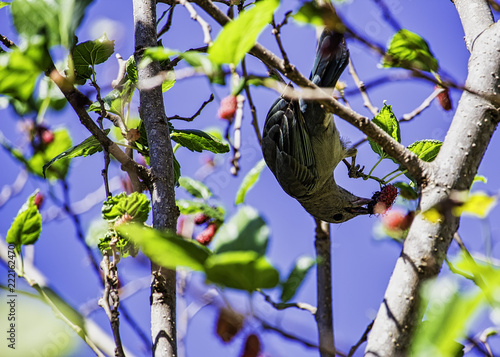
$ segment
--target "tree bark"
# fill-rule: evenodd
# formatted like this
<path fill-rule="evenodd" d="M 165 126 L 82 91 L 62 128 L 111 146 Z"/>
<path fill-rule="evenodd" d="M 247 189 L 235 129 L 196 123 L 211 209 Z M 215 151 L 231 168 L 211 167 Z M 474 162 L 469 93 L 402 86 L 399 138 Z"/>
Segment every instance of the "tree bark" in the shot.
<path fill-rule="evenodd" d="M 140 91 L 140 117 L 144 122 L 148 138 L 152 177 L 149 189 L 151 194 L 153 218 L 153 226 L 158 229 L 170 229 L 175 230 L 177 218 L 179 214 L 175 201 L 173 159 L 173 153 L 167 120 L 164 110 L 161 86 L 152 89 Z M 176 323 L 176 272 L 163 268 L 151 263 L 152 280 L 150 301 L 151 307 L 151 329 L 153 344 L 153 356 L 177 356 Z M 144 68 L 139 65 L 145 48 L 157 46 L 156 29 L 156 0 L 133 0 L 135 35 L 135 59 L 137 64 L 139 85 L 156 75 L 160 70 L 159 63 L 152 63 Z"/>
<path fill-rule="evenodd" d="M 493 18 L 486 0 L 455 0 L 454 2 L 461 18 L 465 33 L 466 43 L 471 53 L 468 68 L 468 75 L 465 87 L 472 92 L 464 91 L 458 105 L 456 113 L 439 154 L 429 167 L 428 173 L 429 183 L 423 188 L 420 209 L 424 211 L 447 199 L 453 191 L 469 189 L 493 133 L 499 123 L 498 100 L 494 104 L 486 98 L 495 98 L 499 87 L 500 59 L 498 52 L 500 45 L 500 23 L 493 24 Z M 403 356 L 408 354 L 413 332 L 421 319 L 419 307 L 419 292 L 423 283 L 430 278 L 436 277 L 440 270 L 453 236 L 459 226 L 459 218 L 448 213 L 440 223 L 432 223 L 422 218 L 421 214 L 416 216 L 405 241 L 402 253 L 397 262 L 368 340 L 365 356 Z"/>

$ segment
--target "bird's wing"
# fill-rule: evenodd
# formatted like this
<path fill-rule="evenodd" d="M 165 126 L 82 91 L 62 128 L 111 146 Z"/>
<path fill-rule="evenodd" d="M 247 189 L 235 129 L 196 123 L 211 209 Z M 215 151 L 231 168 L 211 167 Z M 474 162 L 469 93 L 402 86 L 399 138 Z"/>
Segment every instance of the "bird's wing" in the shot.
<path fill-rule="evenodd" d="M 300 110 L 298 101 L 288 101 L 280 97 L 272 106 L 267 116 L 264 130 L 263 143 L 263 149 L 264 157 L 271 170 L 275 175 L 283 189 L 290 195 L 294 197 L 302 197 L 313 189 L 317 182 L 317 174 L 314 153 L 312 149 L 311 142 L 303 116 Z"/>

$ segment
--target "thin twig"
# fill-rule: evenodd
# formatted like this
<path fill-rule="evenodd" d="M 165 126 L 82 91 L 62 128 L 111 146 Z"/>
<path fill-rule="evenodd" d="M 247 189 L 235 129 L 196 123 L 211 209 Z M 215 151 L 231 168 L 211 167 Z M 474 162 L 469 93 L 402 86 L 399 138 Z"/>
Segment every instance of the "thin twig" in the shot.
<path fill-rule="evenodd" d="M 8 48 L 15 48 L 16 46 L 14 42 L 10 40 L 6 37 L 0 34 L 0 41 L 2 44 Z"/>
<path fill-rule="evenodd" d="M 494 11 L 500 12 L 500 3 L 498 1 L 494 0 L 488 0 L 489 3 L 491 7 Z"/>
<path fill-rule="evenodd" d="M 211 28 L 209 24 L 201 17 L 199 16 L 191 4 L 186 0 L 177 0 L 178 3 L 186 8 L 186 9 L 190 14 L 191 18 L 199 23 L 202 28 L 204 35 L 204 43 L 208 45 L 212 42 L 211 36 L 210 31 L 211 33 Z"/>
<path fill-rule="evenodd" d="M 409 121 L 413 119 L 418 115 L 424 110 L 429 107 L 432 102 L 440 93 L 445 91 L 445 88 L 440 87 L 436 87 L 432 93 L 415 109 L 411 112 L 403 115 L 403 118 L 398 121 L 402 122 Z"/>
<path fill-rule="evenodd" d="M 353 78 L 364 101 L 363 103 L 366 108 L 370 111 L 372 115 L 376 116 L 378 112 L 378 108 L 374 106 L 373 105 L 368 95 L 366 88 L 364 84 L 360 79 L 356 71 L 351 58 L 349 58 L 349 72 Z"/>
<path fill-rule="evenodd" d="M 234 125 L 233 148 L 234 155 L 231 161 L 232 167 L 231 165 L 230 171 L 232 175 L 236 176 L 240 169 L 239 161 L 241 157 L 241 127 L 243 115 L 243 110 L 244 96 L 238 94 L 237 99 L 237 107 L 235 115 Z"/>
<path fill-rule="evenodd" d="M 265 301 L 272 305 L 272 306 L 278 310 L 283 310 L 289 308 L 297 308 L 303 310 L 308 311 L 312 314 L 315 315 L 317 311 L 317 308 L 309 304 L 301 302 L 293 303 L 280 303 L 274 302 L 270 296 L 261 290 L 258 290 L 260 294 L 264 297 Z"/>
<path fill-rule="evenodd" d="M 126 63 L 127 63 L 119 53 L 116 53 L 115 57 L 116 57 L 118 64 L 119 68 L 118 69 L 117 78 L 112 81 L 111 84 L 112 88 L 114 89 L 120 85 L 125 77 L 126 73 Z"/>
<path fill-rule="evenodd" d="M 157 38 L 159 38 L 164 34 L 169 31 L 170 28 L 172 23 L 173 18 L 173 14 L 174 10 L 176 4 L 174 2 L 169 9 L 169 15 L 165 24 L 158 33 L 157 36 Z M 161 19 L 160 17 L 160 19 L 159 22 Z"/>
<path fill-rule="evenodd" d="M 384 20 L 397 32 L 398 31 L 402 28 L 391 12 L 384 0 L 373 0 L 378 6 L 381 9 Z"/>
<path fill-rule="evenodd" d="M 251 94 L 249 85 L 245 85 L 245 92 L 247 97 L 251 112 L 252 116 L 252 124 L 258 140 L 259 141 L 259 145 L 262 146 L 262 136 L 259 127 L 257 117 L 257 113 Z M 245 79 L 246 77 L 247 79 L 248 75 L 246 67 L 246 58 L 244 57 L 241 62 L 243 75 Z"/>
<path fill-rule="evenodd" d="M 15 180 L 12 184 L 3 186 L 0 192 L 0 208 L 6 203 L 13 197 L 20 193 L 25 186 L 26 183 L 29 176 L 27 170 L 23 168 L 19 172 Z"/>
<path fill-rule="evenodd" d="M 283 58 L 285 70 L 287 71 L 290 70 L 290 62 L 286 52 L 282 43 L 280 35 L 281 27 L 283 27 L 287 22 L 288 18 L 292 13 L 292 11 L 287 11 L 289 12 L 285 13 L 283 21 L 280 24 L 276 25 L 274 18 L 274 16 L 271 23 L 273 27 L 272 33 L 275 37 L 279 48 Z"/>
<path fill-rule="evenodd" d="M 207 105 L 214 100 L 214 94 L 212 93 L 209 98 L 209 99 L 204 102 L 203 103 L 196 113 L 190 117 L 189 118 L 183 117 L 176 115 L 173 116 L 168 118 L 168 120 L 181 120 L 189 122 L 193 121 L 196 117 L 200 115 L 202 111 L 205 107 Z"/>
<path fill-rule="evenodd" d="M 271 325 L 261 319 L 257 318 L 260 322 L 262 326 L 265 330 L 268 330 L 276 332 L 285 338 L 299 343 L 307 347 L 316 349 L 323 353 L 324 353 L 330 356 L 335 356 L 347 357 L 347 355 L 337 350 L 329 349 L 323 346 L 312 343 L 300 337 L 291 334 L 277 327 Z"/>
<path fill-rule="evenodd" d="M 368 335 L 372 328 L 374 323 L 374 321 L 372 321 L 367 327 L 359 340 L 356 344 L 352 346 L 347 357 L 352 357 L 361 344 L 367 341 L 367 339 Z"/>

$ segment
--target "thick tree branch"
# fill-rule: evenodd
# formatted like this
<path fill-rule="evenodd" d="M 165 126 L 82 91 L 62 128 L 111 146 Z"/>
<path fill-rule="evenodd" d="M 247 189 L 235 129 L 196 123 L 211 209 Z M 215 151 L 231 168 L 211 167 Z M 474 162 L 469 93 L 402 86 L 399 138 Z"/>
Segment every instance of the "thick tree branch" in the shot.
<path fill-rule="evenodd" d="M 383 147 L 386 152 L 400 162 L 414 178 L 421 182 L 425 182 L 427 174 L 427 164 L 421 161 L 418 157 L 392 138 L 368 118 L 363 116 L 342 104 L 315 85 L 299 72 L 294 65 L 285 66 L 285 62 L 270 51 L 258 43 L 248 52 L 258 58 L 271 68 L 275 68 L 292 81 L 298 85 L 313 90 L 313 96 L 329 110 L 359 129 L 365 134 Z M 222 26 L 232 20 L 226 15 L 209 0 L 191 0 L 202 8 Z"/>
<path fill-rule="evenodd" d="M 500 23 L 494 24 L 486 0 L 454 0 L 455 4 L 462 20 L 468 45 L 472 49 L 466 86 L 480 96 L 467 91 L 463 93 L 454 118 L 439 154 L 429 169 L 430 184 L 423 190 L 420 210 L 424 211 L 448 198 L 452 191 L 469 189 L 493 133 L 499 122 L 499 107 L 486 100 L 495 94 L 499 87 L 500 59 L 498 52 L 500 45 Z M 398 356 L 405 355 L 411 341 L 412 334 L 421 317 L 419 313 L 419 291 L 424 281 L 435 276 L 439 273 L 448 248 L 459 223 L 459 218 L 449 214 L 440 222 L 435 224 L 423 219 L 421 215 L 416 216 L 405 241 L 402 254 L 398 260 L 368 340 L 366 356 Z"/>
<path fill-rule="evenodd" d="M 153 218 L 153 226 L 158 229 L 170 229 L 175 230 L 177 218 L 179 213 L 175 202 L 173 158 L 173 153 L 167 120 L 164 109 L 161 87 L 157 87 L 150 89 L 140 89 L 140 107 L 139 112 L 146 128 L 150 153 L 150 161 L 152 173 L 152 181 L 149 188 L 151 195 Z M 175 271 L 164 269 L 152 263 L 151 267 L 153 278 L 151 289 L 151 324 L 154 356 L 177 356 L 176 321 L 176 275 Z M 136 63 L 140 64 L 145 48 L 157 46 L 156 29 L 156 0 L 134 0 L 133 5 L 135 32 L 135 57 Z M 158 74 L 160 67 L 158 63 L 152 63 L 145 67 L 138 65 L 138 79 L 140 88 L 142 82 L 147 81 Z"/>

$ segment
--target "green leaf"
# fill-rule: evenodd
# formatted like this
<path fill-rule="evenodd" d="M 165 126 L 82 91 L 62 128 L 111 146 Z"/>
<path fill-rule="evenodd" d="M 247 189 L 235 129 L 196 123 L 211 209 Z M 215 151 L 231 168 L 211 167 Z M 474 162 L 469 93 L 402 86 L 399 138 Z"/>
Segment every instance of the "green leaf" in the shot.
<path fill-rule="evenodd" d="M 193 196 L 196 198 L 201 198 L 206 200 L 212 196 L 210 189 L 201 182 L 188 177 L 179 177 L 179 185 L 185 189 Z"/>
<path fill-rule="evenodd" d="M 123 86 L 122 90 L 114 89 L 107 94 L 102 100 L 104 104 L 106 111 L 113 113 L 122 117 L 126 117 L 125 116 L 123 111 L 125 103 L 130 101 L 135 87 L 131 81 L 127 81 Z M 89 106 L 88 111 L 101 111 L 101 107 L 100 102 L 96 101 Z"/>
<path fill-rule="evenodd" d="M 95 65 L 105 62 L 114 52 L 114 41 L 110 41 L 105 34 L 96 40 L 80 43 L 74 48 L 73 55 L 74 67 L 77 74 L 77 80 L 86 79 L 90 78 L 94 70 Z"/>
<path fill-rule="evenodd" d="M 133 82 L 134 84 L 138 82 L 138 78 L 137 67 L 134 56 L 133 55 L 128 58 L 128 59 L 126 63 L 126 68 L 127 78 Z"/>
<path fill-rule="evenodd" d="M 38 41 L 33 40 L 30 44 L 25 44 L 23 47 L 17 48 L 10 52 L 0 54 L 0 94 L 8 95 L 23 102 L 25 102 L 32 96 L 36 82 L 42 71 L 48 68 L 50 57 L 45 47 L 45 43 L 38 37 Z"/>
<path fill-rule="evenodd" d="M 65 177 L 69 168 L 70 161 L 66 160 L 63 160 L 55 162 L 48 168 L 44 168 L 45 164 L 65 150 L 72 146 L 72 142 L 68 132 L 66 129 L 58 129 L 53 132 L 55 139 L 42 150 L 36 152 L 28 161 L 28 163 L 33 173 L 41 177 L 49 179 L 61 179 Z"/>
<path fill-rule="evenodd" d="M 262 256 L 266 253 L 270 231 L 264 220 L 260 217 L 258 213 L 254 208 L 247 206 L 241 206 L 237 213 L 231 217 L 231 219 L 220 227 L 214 239 L 214 252 L 219 253 L 231 251 L 252 251 Z"/>
<path fill-rule="evenodd" d="M 411 347 L 411 356 L 420 357 L 434 356 L 447 357 L 455 357 L 462 347 L 456 340 L 464 337 L 467 332 L 467 327 L 474 316 L 478 313 L 480 308 L 484 305 L 485 299 L 483 294 L 478 288 L 468 292 L 461 292 L 456 284 L 450 279 L 438 279 L 436 280 L 427 282 L 422 289 L 422 300 L 421 307 L 425 312 L 426 320 L 418 326 L 414 340 Z"/>
<path fill-rule="evenodd" d="M 205 263 L 205 269 L 207 278 L 210 282 L 230 288 L 245 290 L 251 292 L 260 289 L 272 288 L 278 284 L 279 280 L 279 273 L 266 259 L 255 252 L 251 251 L 233 251 L 209 256 Z"/>
<path fill-rule="evenodd" d="M 14 25 L 20 35 L 29 40 L 41 34 L 47 37 L 49 47 L 61 45 L 68 49 L 72 47 L 75 39 L 75 32 L 82 20 L 87 6 L 93 1 L 91 0 L 54 0 L 50 1 L 44 0 L 14 0 L 11 5 L 11 9 Z"/>
<path fill-rule="evenodd" d="M 477 182 L 480 182 L 487 183 L 488 179 L 485 176 L 481 175 L 475 175 L 473 182 L 473 184 Z"/>
<path fill-rule="evenodd" d="M 170 231 L 161 231 L 137 224 L 131 224 L 129 225 L 122 225 L 117 228 L 119 234 L 125 236 L 139 246 L 142 252 L 157 264 L 170 269 L 175 269 L 178 267 L 186 267 L 198 271 L 204 271 L 204 266 L 205 262 L 210 255 L 210 251 L 193 240 L 187 240 Z"/>
<path fill-rule="evenodd" d="M 178 187 L 179 185 L 179 181 L 181 174 L 181 168 L 180 164 L 174 154 L 173 159 L 174 178 L 175 185 Z"/>
<path fill-rule="evenodd" d="M 176 200 L 176 204 L 179 209 L 181 214 L 185 215 L 189 215 L 199 213 L 204 213 L 205 215 L 218 221 L 224 221 L 225 213 L 221 206 L 213 207 L 205 203 L 196 201 L 184 200 L 180 200 Z"/>
<path fill-rule="evenodd" d="M 486 218 L 486 217 L 496 204 L 499 198 L 495 196 L 491 196 L 484 192 L 475 192 L 470 194 L 463 204 L 457 207 L 454 207 L 452 211 L 455 216 L 459 216 L 465 214 L 471 216 L 482 218 Z"/>
<path fill-rule="evenodd" d="M 313 258 L 306 256 L 300 256 L 297 260 L 286 281 L 282 284 L 281 302 L 286 302 L 292 299 L 295 295 L 298 289 L 302 283 L 310 269 L 314 266 L 316 262 Z"/>
<path fill-rule="evenodd" d="M 437 72 L 439 67 L 437 59 L 432 54 L 426 41 L 418 35 L 405 29 L 402 29 L 395 34 L 391 40 L 389 47 L 383 59 L 382 63 L 383 67 L 398 67 L 410 69 L 417 69 L 429 72 Z"/>
<path fill-rule="evenodd" d="M 102 151 L 102 147 L 98 140 L 94 136 L 90 136 L 78 145 L 74 146 L 69 149 L 64 151 L 55 157 L 43 166 L 43 174 L 45 178 L 46 171 L 51 165 L 58 161 L 62 159 L 69 159 L 80 156 L 86 157 Z M 104 133 L 109 134 L 110 129 L 106 129 Z"/>
<path fill-rule="evenodd" d="M 248 51 L 253 47 L 256 42 L 257 38 L 264 28 L 272 19 L 273 14 L 279 4 L 279 0 L 263 0 L 256 3 L 254 7 L 241 13 L 237 19 L 226 24 L 216 39 L 208 49 L 208 53 L 211 60 L 217 64 L 231 63 L 237 65 L 243 58 Z"/>
<path fill-rule="evenodd" d="M 236 194 L 235 204 L 237 205 L 243 203 L 245 199 L 247 193 L 256 183 L 259 179 L 262 171 L 266 166 L 264 159 L 261 159 L 248 173 L 244 178 Z"/>
<path fill-rule="evenodd" d="M 498 298 L 500 291 L 500 266 L 492 264 L 493 263 L 474 258 L 469 254 L 465 253 L 462 251 L 457 260 L 452 264 L 460 273 L 466 273 L 470 276 L 473 276 L 473 281 L 483 292 L 490 303 L 494 303 Z"/>
<path fill-rule="evenodd" d="M 213 136 L 200 130 L 184 130 L 174 129 L 171 135 L 171 139 L 181 145 L 187 148 L 192 151 L 201 152 L 204 150 L 207 150 L 217 154 L 220 153 L 225 153 L 230 151 L 229 145 L 224 143 Z"/>
<path fill-rule="evenodd" d="M 21 245 L 34 244 L 38 239 L 40 235 L 42 227 L 42 219 L 37 207 L 34 202 L 36 196 L 38 192 L 38 190 L 30 196 L 25 204 L 22 206 L 14 220 L 8 232 L 7 231 L 6 242 L 9 244 L 14 244 L 19 252 Z"/>
<path fill-rule="evenodd" d="M 133 221 L 143 223 L 148 219 L 150 208 L 150 202 L 144 194 L 136 192 L 129 195 L 125 193 L 121 193 L 113 197 L 109 197 L 103 204 L 102 211 L 102 215 L 104 219 L 110 222 L 113 222 L 120 218 L 124 215 L 127 214 L 131 216 Z"/>
<path fill-rule="evenodd" d="M 437 140 L 419 140 L 408 146 L 408 149 L 417 155 L 422 161 L 430 162 L 434 160 L 438 154 L 442 145 L 442 142 Z"/>
<path fill-rule="evenodd" d="M 403 198 L 411 200 L 414 200 L 418 198 L 418 194 L 412 186 L 405 182 L 399 181 L 401 182 L 397 182 L 393 183 L 393 187 L 394 186 L 400 190 L 400 194 Z"/>
<path fill-rule="evenodd" d="M 145 66 L 152 60 L 161 62 L 169 60 L 171 56 L 176 55 L 183 59 L 194 69 L 198 72 L 204 73 L 208 77 L 211 82 L 219 84 L 224 84 L 224 73 L 220 65 L 212 62 L 208 55 L 200 52 L 192 51 L 181 52 L 181 51 L 160 47 L 153 47 L 145 50 L 144 59 L 140 66 Z M 172 70 L 172 78 L 176 79 L 174 73 Z"/>
<path fill-rule="evenodd" d="M 378 126 L 388 134 L 399 143 L 401 142 L 400 130 L 399 123 L 392 110 L 392 106 L 384 104 L 383 107 L 372 121 L 372 122 Z M 370 146 L 374 152 L 378 154 L 382 158 L 390 158 L 385 152 L 382 147 L 375 142 L 373 140 L 369 139 Z"/>
<path fill-rule="evenodd" d="M 0 9 L 6 6 L 11 5 L 9 4 L 11 3 L 7 2 L 0 1 Z"/>

